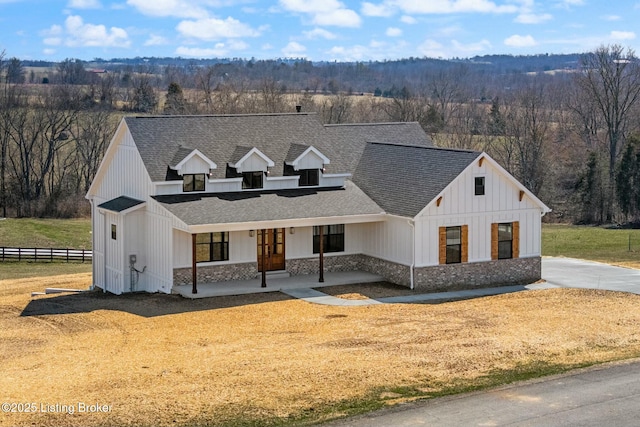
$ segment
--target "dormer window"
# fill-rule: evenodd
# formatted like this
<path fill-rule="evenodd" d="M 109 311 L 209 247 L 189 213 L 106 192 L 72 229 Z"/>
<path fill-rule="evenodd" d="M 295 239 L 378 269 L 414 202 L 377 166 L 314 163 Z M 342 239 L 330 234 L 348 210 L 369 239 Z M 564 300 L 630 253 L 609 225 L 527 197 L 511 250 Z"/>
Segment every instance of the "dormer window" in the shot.
<path fill-rule="evenodd" d="M 243 180 L 242 183 L 242 189 L 258 189 L 263 188 L 263 181 L 264 173 L 261 171 L 255 171 L 251 172 L 243 172 L 242 175 Z"/>
<path fill-rule="evenodd" d="M 303 169 L 295 172 L 300 176 L 299 182 L 299 186 L 319 186 L 319 169 Z"/>
<path fill-rule="evenodd" d="M 205 186 L 206 174 L 183 174 L 183 191 L 186 192 L 201 191 L 205 191 Z"/>

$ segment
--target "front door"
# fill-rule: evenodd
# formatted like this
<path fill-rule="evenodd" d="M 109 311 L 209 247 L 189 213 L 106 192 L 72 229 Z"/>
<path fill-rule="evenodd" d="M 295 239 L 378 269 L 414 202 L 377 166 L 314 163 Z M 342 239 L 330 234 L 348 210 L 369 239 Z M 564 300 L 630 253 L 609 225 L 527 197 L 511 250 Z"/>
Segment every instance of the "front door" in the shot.
<path fill-rule="evenodd" d="M 275 229 L 265 229 L 265 246 L 264 269 L 265 271 L 284 270 L 285 264 L 285 229 L 281 228 Z M 258 230 L 257 247 L 258 271 L 263 271 L 262 258 L 262 230 Z"/>

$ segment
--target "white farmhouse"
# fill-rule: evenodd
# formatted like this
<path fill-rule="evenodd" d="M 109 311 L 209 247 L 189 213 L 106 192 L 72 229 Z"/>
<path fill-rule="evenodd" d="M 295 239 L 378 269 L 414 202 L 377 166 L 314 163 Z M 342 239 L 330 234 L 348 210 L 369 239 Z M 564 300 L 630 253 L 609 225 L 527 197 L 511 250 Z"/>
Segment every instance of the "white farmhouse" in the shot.
<path fill-rule="evenodd" d="M 265 277 L 261 272 L 278 271 L 291 275 L 318 274 L 322 272 L 361 270 L 379 274 L 394 283 L 422 290 L 460 289 L 531 282 L 540 278 L 541 218 L 550 209 L 484 152 L 435 148 L 417 123 L 322 125 L 313 113 L 247 115 L 125 117 L 119 125 L 87 196 L 92 205 L 93 245 L 93 284 L 115 294 L 136 291 L 171 293 L 173 286 L 191 284 L 195 292 L 198 284 Z"/>

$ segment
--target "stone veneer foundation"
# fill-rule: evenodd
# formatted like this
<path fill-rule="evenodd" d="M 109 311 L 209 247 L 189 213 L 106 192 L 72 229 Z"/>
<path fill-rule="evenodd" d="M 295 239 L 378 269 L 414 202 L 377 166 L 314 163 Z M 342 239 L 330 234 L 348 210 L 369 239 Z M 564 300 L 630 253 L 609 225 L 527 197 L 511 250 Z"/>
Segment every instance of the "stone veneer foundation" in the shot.
<path fill-rule="evenodd" d="M 533 283 L 541 278 L 541 257 L 534 257 L 470 263 L 442 265 L 414 268 L 414 289 L 424 291 L 441 291 L 471 289 L 497 286 Z M 365 271 L 383 276 L 387 281 L 403 286 L 410 287 L 410 267 L 366 255 L 339 255 L 325 256 L 324 261 L 325 272 Z M 197 283 L 209 283 L 236 280 L 247 280 L 259 278 L 257 263 L 244 263 L 197 267 Z M 286 260 L 286 269 L 292 276 L 317 274 L 319 270 L 319 258 L 310 258 Z M 174 285 L 191 285 L 191 268 L 174 269 Z"/>

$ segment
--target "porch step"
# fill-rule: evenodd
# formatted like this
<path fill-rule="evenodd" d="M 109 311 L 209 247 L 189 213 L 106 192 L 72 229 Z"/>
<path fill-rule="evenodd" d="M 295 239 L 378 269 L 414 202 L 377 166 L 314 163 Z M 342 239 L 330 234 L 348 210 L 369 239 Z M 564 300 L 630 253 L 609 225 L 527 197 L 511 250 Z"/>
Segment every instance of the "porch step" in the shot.
<path fill-rule="evenodd" d="M 275 271 L 270 271 L 266 272 L 266 277 L 269 279 L 278 279 L 287 278 L 291 276 L 290 273 L 285 270 L 279 270 Z"/>

